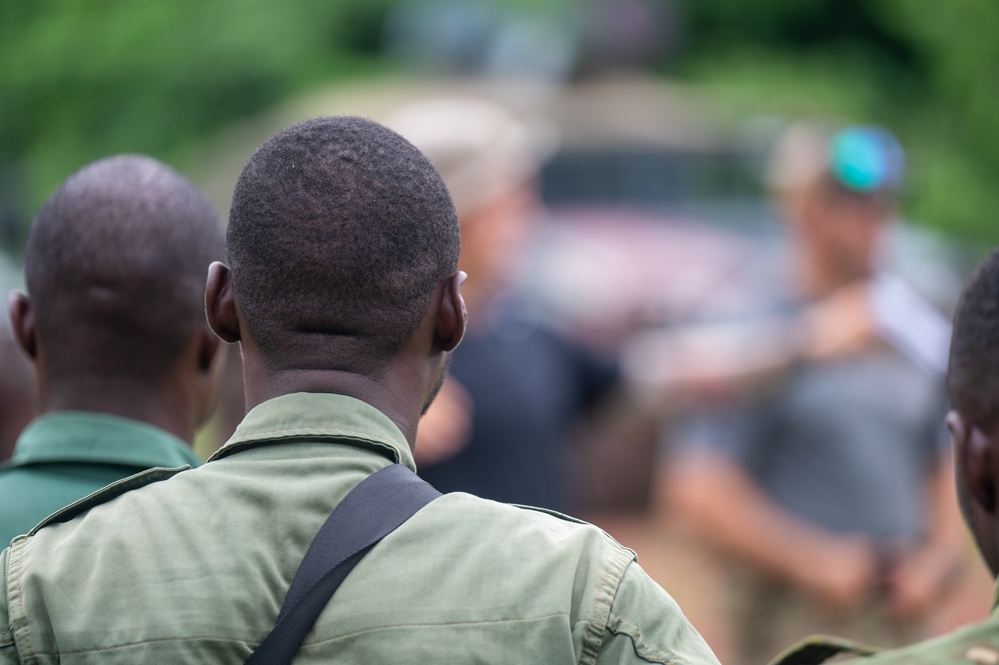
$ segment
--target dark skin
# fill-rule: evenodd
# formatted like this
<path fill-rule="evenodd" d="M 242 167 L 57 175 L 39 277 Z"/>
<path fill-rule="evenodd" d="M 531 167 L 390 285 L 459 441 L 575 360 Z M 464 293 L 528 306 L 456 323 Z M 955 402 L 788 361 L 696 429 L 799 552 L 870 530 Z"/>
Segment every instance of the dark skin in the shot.
<path fill-rule="evenodd" d="M 962 513 L 993 576 L 999 575 L 999 508 L 996 503 L 999 484 L 999 427 L 982 428 L 960 410 L 953 410 L 947 415 L 946 423 L 953 439 L 958 500 Z"/>
<path fill-rule="evenodd" d="M 19 345 L 35 364 L 40 413 L 74 410 L 103 413 L 144 422 L 160 428 L 191 445 L 196 430 L 213 412 L 217 397 L 217 385 L 224 366 L 225 348 L 205 324 L 196 328 L 171 369 L 158 379 L 99 373 L 71 373 L 52 363 L 47 352 L 48 345 L 59 342 L 44 339 L 37 327 L 33 305 L 28 296 L 14 291 L 9 298 L 9 312 L 15 336 Z"/>
<path fill-rule="evenodd" d="M 270 399 L 297 392 L 340 394 L 361 400 L 382 412 L 397 425 L 412 448 L 415 443 L 417 427 L 420 418 L 439 388 L 446 369 L 449 355 L 461 342 L 467 323 L 467 312 L 460 290 L 466 274 L 457 272 L 438 284 L 419 326 L 396 356 L 386 359 L 378 374 L 365 374 L 335 369 L 304 369 L 283 365 L 278 358 L 265 359 L 246 325 L 233 289 L 232 273 L 226 265 L 216 261 L 210 266 L 206 294 L 207 319 L 212 330 L 226 343 L 240 343 L 243 357 L 246 406 L 248 410 Z"/>

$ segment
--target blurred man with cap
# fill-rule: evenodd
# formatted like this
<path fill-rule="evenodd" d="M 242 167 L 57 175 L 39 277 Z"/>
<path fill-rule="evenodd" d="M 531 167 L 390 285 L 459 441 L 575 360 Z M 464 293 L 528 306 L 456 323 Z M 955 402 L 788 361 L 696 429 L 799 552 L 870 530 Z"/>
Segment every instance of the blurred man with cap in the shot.
<path fill-rule="evenodd" d="M 993 577 L 999 574 L 999 417 L 999 303 L 999 249 L 994 251 L 978 268 L 963 291 L 955 314 L 947 380 L 951 411 L 947 414 L 946 423 L 951 435 L 955 460 L 958 499 L 964 518 Z M 999 606 L 993 601 L 992 613 L 986 621 L 931 640 L 892 650 L 879 651 L 835 638 L 812 638 L 788 650 L 774 664 L 819 663 L 834 657 L 849 655 L 866 657 L 854 662 L 875 665 L 902 663 L 971 663 L 975 665 L 992 665 L 999 662 Z"/>
<path fill-rule="evenodd" d="M 616 364 L 572 342 L 545 325 L 516 292 L 515 280 L 540 208 L 537 181 L 541 164 L 555 148 L 554 130 L 537 119 L 522 119 L 496 102 L 474 97 L 439 97 L 416 102 L 397 111 L 385 122 L 415 143 L 439 169 L 454 198 L 461 230 L 461 268 L 471 275 L 463 290 L 470 314 L 470 327 L 462 345 L 454 354 L 449 376 L 437 401 L 423 419 L 417 454 L 422 476 L 443 491 L 464 491 L 495 500 L 540 506 L 565 512 L 572 510 L 566 464 L 568 431 L 589 409 L 606 397 L 617 382 Z"/>
<path fill-rule="evenodd" d="M 668 353 L 673 382 L 700 397 L 695 414 L 681 420 L 669 433 L 661 483 L 666 506 L 697 534 L 745 569 L 733 580 L 734 649 L 741 663 L 763 663 L 787 643 L 812 632 L 840 632 L 859 640 L 900 643 L 919 635 L 920 620 L 946 590 L 960 555 L 961 536 L 952 495 L 951 466 L 941 426 L 945 406 L 940 372 L 945 363 L 947 326 L 944 319 L 904 284 L 880 272 L 880 252 L 890 224 L 902 171 L 902 153 L 889 133 L 861 126 L 829 134 L 811 126 L 796 126 L 785 135 L 776 148 L 770 177 L 786 222 L 792 257 L 791 299 L 768 314 L 715 336 L 710 326 L 683 332 L 702 352 Z"/>

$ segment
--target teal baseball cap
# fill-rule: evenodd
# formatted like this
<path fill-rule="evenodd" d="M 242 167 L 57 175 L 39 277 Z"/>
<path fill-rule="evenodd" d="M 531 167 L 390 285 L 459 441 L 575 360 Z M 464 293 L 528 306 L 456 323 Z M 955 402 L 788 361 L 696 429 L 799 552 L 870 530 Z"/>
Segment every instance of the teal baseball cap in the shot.
<path fill-rule="evenodd" d="M 869 126 L 848 127 L 835 133 L 829 141 L 829 171 L 836 182 L 846 189 L 860 193 L 872 193 L 884 191 L 897 191 L 901 186 L 905 168 L 904 152 L 892 134 L 878 127 Z"/>

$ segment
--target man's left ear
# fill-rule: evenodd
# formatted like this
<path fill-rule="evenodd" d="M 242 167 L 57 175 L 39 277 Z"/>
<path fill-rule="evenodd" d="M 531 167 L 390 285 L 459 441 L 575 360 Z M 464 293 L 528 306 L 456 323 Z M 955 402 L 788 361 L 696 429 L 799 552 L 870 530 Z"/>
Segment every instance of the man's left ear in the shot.
<path fill-rule="evenodd" d="M 438 310 L 435 331 L 435 340 L 440 349 L 445 352 L 453 351 L 458 346 L 464 335 L 467 324 L 467 308 L 460 292 L 461 286 L 468 276 L 462 271 L 458 271 L 448 279 L 444 287 L 440 306 Z"/>

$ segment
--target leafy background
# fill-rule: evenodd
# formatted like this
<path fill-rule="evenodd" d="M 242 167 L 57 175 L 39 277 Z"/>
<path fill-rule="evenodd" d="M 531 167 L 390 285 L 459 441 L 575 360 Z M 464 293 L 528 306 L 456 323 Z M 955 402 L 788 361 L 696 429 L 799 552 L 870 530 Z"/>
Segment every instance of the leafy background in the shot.
<path fill-rule="evenodd" d="M 14 0 L 0 4 L 0 244 L 16 255 L 32 212 L 66 175 L 88 161 L 116 152 L 150 153 L 184 170 L 203 140 L 231 124 L 317 85 L 396 72 L 411 66 L 383 49 L 386 19 L 402 0 L 185 0 L 136 2 L 123 0 Z M 972 242 L 988 244 L 999 242 L 999 226 L 992 218 L 999 205 L 999 4 L 991 0 L 960 0 L 932 3 L 919 0 L 696 0 L 661 2 L 679 26 L 675 40 L 643 66 L 655 75 L 691 84 L 735 120 L 753 115 L 830 116 L 856 122 L 879 122 L 893 129 L 907 148 L 912 173 L 903 211 L 919 223 Z M 491 3 L 494 11 L 568 16 L 578 4 L 568 0 Z"/>

